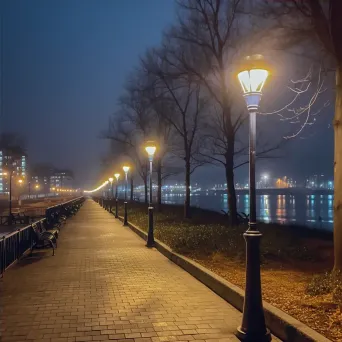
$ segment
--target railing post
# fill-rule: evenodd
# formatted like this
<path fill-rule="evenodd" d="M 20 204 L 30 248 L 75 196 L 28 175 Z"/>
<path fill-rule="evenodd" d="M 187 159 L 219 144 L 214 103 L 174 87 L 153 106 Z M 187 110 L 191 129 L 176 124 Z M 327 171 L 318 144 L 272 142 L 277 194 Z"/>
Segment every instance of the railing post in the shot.
<path fill-rule="evenodd" d="M 1 259 L 0 260 L 0 266 L 1 276 L 3 277 L 4 272 L 5 268 L 5 236 L 3 236 L 1 241 L 0 244 L 1 248 L 0 249 L 1 254 L 0 255 Z"/>
<path fill-rule="evenodd" d="M 118 218 L 118 199 L 116 199 L 115 206 L 115 218 Z"/>
<path fill-rule="evenodd" d="M 3 255 L 3 272 L 5 271 L 7 262 L 6 244 L 6 240 L 4 236 L 3 247 L 4 250 Z"/>
<path fill-rule="evenodd" d="M 20 252 L 20 229 L 17 230 L 17 234 L 16 245 L 17 243 L 16 250 L 16 260 L 20 259 L 19 258 Z"/>

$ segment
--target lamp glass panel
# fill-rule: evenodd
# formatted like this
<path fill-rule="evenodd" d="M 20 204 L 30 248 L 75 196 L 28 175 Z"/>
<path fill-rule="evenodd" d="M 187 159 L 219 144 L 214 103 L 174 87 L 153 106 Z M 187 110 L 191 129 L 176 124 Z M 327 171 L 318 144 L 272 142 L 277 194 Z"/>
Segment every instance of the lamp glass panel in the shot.
<path fill-rule="evenodd" d="M 247 93 L 251 91 L 250 76 L 248 71 L 243 71 L 238 74 L 238 78 L 239 80 L 244 93 Z"/>
<path fill-rule="evenodd" d="M 145 149 L 149 156 L 153 156 L 156 150 L 156 147 L 154 146 L 149 146 L 145 147 Z"/>
<path fill-rule="evenodd" d="M 267 70 L 261 69 L 253 69 L 249 71 L 250 79 L 250 91 L 255 92 L 261 92 L 268 75 L 268 74 Z"/>

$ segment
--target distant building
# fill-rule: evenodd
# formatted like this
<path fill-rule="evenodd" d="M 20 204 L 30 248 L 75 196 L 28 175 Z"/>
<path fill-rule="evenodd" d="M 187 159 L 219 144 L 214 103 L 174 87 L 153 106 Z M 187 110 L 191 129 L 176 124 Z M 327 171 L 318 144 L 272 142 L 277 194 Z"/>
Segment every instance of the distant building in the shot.
<path fill-rule="evenodd" d="M 69 189 L 73 188 L 73 180 L 74 182 L 73 174 L 71 171 L 67 170 L 55 170 L 51 176 L 50 177 L 50 188 L 61 189 Z"/>
<path fill-rule="evenodd" d="M 27 155 L 23 154 L 15 154 L 8 150 L 4 149 L 0 151 L 0 193 L 9 193 L 9 188 L 10 176 L 12 172 L 12 177 L 20 179 L 20 178 L 25 179 L 27 175 Z M 14 182 L 13 187 L 17 184 Z"/>
<path fill-rule="evenodd" d="M 306 181 L 305 186 L 306 188 L 315 189 L 324 189 L 333 190 L 334 188 L 334 183 L 333 181 L 328 179 L 324 174 L 319 174 L 321 175 L 313 175 L 307 178 Z"/>
<path fill-rule="evenodd" d="M 68 170 L 63 170 L 57 169 L 50 165 L 46 164 L 38 164 L 33 168 L 31 178 L 31 188 L 34 189 L 35 185 L 39 185 L 40 191 L 45 193 L 54 192 L 59 189 L 73 189 L 73 175 L 72 171 Z"/>

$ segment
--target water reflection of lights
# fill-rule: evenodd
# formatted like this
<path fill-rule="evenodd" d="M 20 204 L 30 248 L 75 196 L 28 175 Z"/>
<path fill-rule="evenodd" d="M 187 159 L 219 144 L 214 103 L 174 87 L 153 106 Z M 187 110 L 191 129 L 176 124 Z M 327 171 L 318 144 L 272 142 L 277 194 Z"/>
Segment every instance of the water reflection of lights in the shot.
<path fill-rule="evenodd" d="M 261 221 L 270 222 L 293 222 L 299 224 L 305 224 L 318 229 L 320 225 L 318 218 L 322 216 L 322 228 L 332 230 L 333 216 L 333 195 L 323 195 L 322 199 L 319 193 L 314 196 L 305 194 L 287 195 L 280 194 L 278 195 L 257 195 L 257 216 Z M 216 198 L 211 191 L 208 195 L 203 191 L 202 196 L 197 193 L 191 197 L 191 205 L 218 211 L 223 210 L 228 211 L 228 197 L 226 193 L 216 192 Z M 248 214 L 249 210 L 249 195 L 245 193 L 237 194 L 237 206 L 239 212 L 244 212 Z M 183 204 L 184 198 L 184 194 L 170 194 L 163 193 L 163 203 Z"/>
<path fill-rule="evenodd" d="M 286 219 L 286 206 L 285 195 L 278 195 L 277 198 L 277 205 L 276 214 L 277 220 L 282 220 Z"/>
<path fill-rule="evenodd" d="M 261 195 L 260 198 L 260 216 L 262 220 L 266 222 L 270 222 L 270 205 L 269 196 L 267 195 Z"/>

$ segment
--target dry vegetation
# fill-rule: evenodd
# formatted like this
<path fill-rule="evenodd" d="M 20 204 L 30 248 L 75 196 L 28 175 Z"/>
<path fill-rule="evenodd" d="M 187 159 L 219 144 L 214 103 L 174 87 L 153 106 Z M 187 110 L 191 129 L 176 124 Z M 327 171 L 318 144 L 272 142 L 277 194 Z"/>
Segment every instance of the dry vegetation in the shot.
<path fill-rule="evenodd" d="M 338 304 L 334 302 L 332 292 L 330 276 L 326 273 L 332 269 L 333 253 L 332 234 L 310 230 L 303 227 L 289 227 L 272 224 L 268 225 L 262 224 L 260 228 L 263 234 L 263 239 L 261 248 L 263 296 L 266 301 L 301 321 L 333 341 L 342 341 L 342 320 Z M 226 218 L 217 213 L 194 208 L 192 218 L 188 220 L 182 217 L 182 207 L 174 206 L 164 206 L 161 213 L 155 213 L 155 237 L 167 244 L 176 251 L 189 257 L 233 283 L 243 288 L 245 280 L 244 266 L 245 247 L 242 234 L 246 227 L 229 227 L 226 223 Z M 147 211 L 145 205 L 134 203 L 130 205 L 128 216 L 130 221 L 145 230 L 147 229 Z M 123 209 L 120 207 L 121 214 Z"/>

